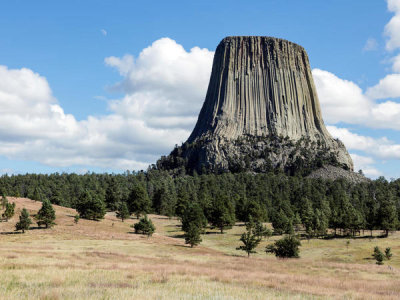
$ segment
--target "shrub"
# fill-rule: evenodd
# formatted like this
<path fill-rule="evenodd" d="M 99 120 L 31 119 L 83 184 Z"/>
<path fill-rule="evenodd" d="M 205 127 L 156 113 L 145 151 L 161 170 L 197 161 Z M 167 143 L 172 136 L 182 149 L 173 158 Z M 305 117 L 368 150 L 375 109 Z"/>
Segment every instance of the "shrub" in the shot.
<path fill-rule="evenodd" d="M 377 245 L 374 249 L 374 251 L 372 255 L 375 259 L 376 260 L 376 264 L 381 265 L 383 265 L 384 255 L 378 246 Z"/>
<path fill-rule="evenodd" d="M 11 203 L 7 202 L 5 206 L 5 211 L 2 215 L 3 218 L 7 221 L 14 216 L 15 206 L 16 206 L 15 203 Z"/>
<path fill-rule="evenodd" d="M 388 261 L 389 260 L 392 258 L 391 248 L 389 247 L 385 249 L 385 257 Z"/>
<path fill-rule="evenodd" d="M 141 218 L 139 222 L 133 225 L 134 229 L 136 234 L 144 234 L 148 236 L 151 236 L 154 232 L 155 231 L 155 227 L 151 220 L 147 218 L 147 216 L 146 216 L 142 218 Z"/>
<path fill-rule="evenodd" d="M 284 258 L 299 258 L 299 246 L 301 246 L 301 244 L 298 238 L 293 235 L 289 235 L 277 241 L 273 244 L 267 246 L 266 248 L 266 252 L 269 253 L 273 253 L 277 256 L 275 257 Z"/>

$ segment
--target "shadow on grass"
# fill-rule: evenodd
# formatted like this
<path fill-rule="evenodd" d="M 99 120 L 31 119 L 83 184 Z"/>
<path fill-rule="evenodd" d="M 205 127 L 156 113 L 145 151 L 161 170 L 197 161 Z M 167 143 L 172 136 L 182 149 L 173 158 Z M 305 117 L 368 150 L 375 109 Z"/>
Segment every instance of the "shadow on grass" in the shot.
<path fill-rule="evenodd" d="M 22 234 L 22 232 L 18 231 L 12 231 L 8 232 L 0 232 L 0 235 L 11 235 L 18 234 Z"/>
<path fill-rule="evenodd" d="M 191 248 L 190 245 L 186 245 L 175 244 L 172 246 L 176 247 L 183 248 Z"/>
<path fill-rule="evenodd" d="M 372 239 L 387 238 L 387 236 L 386 235 L 372 236 L 350 236 L 331 235 L 323 237 L 320 238 L 325 240 L 340 239 L 354 239 L 352 240 L 361 239 Z"/>
<path fill-rule="evenodd" d="M 175 225 L 171 224 L 169 225 L 164 226 L 166 227 L 170 227 L 179 228 L 182 226 L 179 224 Z"/>
<path fill-rule="evenodd" d="M 183 238 L 186 236 L 183 234 L 175 234 L 177 235 L 172 235 L 169 237 L 176 238 Z"/>

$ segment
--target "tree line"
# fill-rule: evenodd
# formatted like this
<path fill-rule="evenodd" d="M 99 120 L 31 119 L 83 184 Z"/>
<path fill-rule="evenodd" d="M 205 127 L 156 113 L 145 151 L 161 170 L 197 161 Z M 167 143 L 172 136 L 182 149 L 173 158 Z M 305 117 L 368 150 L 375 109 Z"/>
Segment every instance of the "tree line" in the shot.
<path fill-rule="evenodd" d="M 138 217 L 150 213 L 181 217 L 183 223 L 197 219 L 198 224 L 209 224 L 222 232 L 236 221 L 248 222 L 250 218 L 254 221 L 272 222 L 275 233 L 279 234 L 302 230 L 308 238 L 326 236 L 328 227 L 332 229 L 335 235 L 356 235 L 366 230 L 382 230 L 385 235 L 399 228 L 400 204 L 400 179 L 389 181 L 382 177 L 369 182 L 354 184 L 343 179 L 335 180 L 310 179 L 299 176 L 288 176 L 279 172 L 259 174 L 241 173 L 207 174 L 188 176 L 188 175 L 172 177 L 166 171 L 150 170 L 146 172 L 126 172 L 122 174 L 103 174 L 89 173 L 81 175 L 73 174 L 31 174 L 0 177 L 0 191 L 7 196 L 25 197 L 41 201 L 47 200 L 54 204 L 75 208 L 82 212 L 81 217 L 92 219 L 102 218 L 106 210 L 117 211 L 117 215 L 123 219 L 134 213 Z M 187 231 L 193 232 L 188 224 Z M 96 207 L 93 211 L 87 207 Z"/>

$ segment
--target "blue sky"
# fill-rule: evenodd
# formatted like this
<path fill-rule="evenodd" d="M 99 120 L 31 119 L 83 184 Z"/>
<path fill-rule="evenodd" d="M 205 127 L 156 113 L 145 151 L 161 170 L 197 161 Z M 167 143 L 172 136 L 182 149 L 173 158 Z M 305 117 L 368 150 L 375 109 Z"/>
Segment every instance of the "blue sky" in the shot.
<path fill-rule="evenodd" d="M 400 0 L 274 1 L 153 1 L 149 4 L 143 1 L 40 1 L 1 1 L 0 9 L 0 172 L 5 173 L 46 172 L 119 172 L 129 169 L 143 169 L 163 154 L 168 154 L 174 144 L 184 141 L 191 131 L 203 101 L 210 74 L 213 51 L 222 38 L 229 35 L 264 35 L 284 38 L 300 44 L 308 51 L 325 121 L 331 134 L 342 139 L 351 153 L 357 168 L 362 168 L 368 176 L 400 177 Z"/>

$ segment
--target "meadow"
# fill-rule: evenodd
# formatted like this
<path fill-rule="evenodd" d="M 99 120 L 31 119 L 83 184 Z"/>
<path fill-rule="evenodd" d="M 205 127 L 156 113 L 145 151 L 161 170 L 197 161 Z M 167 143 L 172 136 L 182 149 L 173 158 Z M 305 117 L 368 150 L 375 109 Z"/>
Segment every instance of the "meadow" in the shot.
<path fill-rule="evenodd" d="M 38 229 L 35 224 L 24 234 L 14 232 L 14 227 L 23 206 L 33 215 L 40 207 L 42 203 L 27 199 L 10 197 L 9 201 L 17 204 L 15 216 L 8 222 L 0 222 L 0 299 L 290 299 L 400 299 L 400 233 L 393 233 L 387 238 L 368 238 L 369 232 L 365 232 L 365 237 L 353 239 L 321 239 L 303 240 L 299 259 L 278 259 L 264 252 L 265 246 L 280 237 L 265 239 L 257 249 L 257 253 L 248 258 L 244 252 L 236 250 L 240 243 L 239 238 L 245 227 L 239 223 L 222 235 L 216 230 L 207 229 L 207 233 L 202 236 L 203 241 L 199 247 L 191 248 L 184 244 L 179 220 L 156 215 L 149 215 L 156 227 L 156 232 L 151 238 L 135 234 L 130 226 L 138 220 L 132 219 L 122 222 L 109 212 L 103 221 L 79 220 L 78 225 L 74 223 L 75 210 L 54 205 L 57 217 L 56 226 L 50 229 Z M 382 266 L 376 265 L 371 255 L 375 246 L 392 248 L 393 258 Z M 380 233 L 374 232 L 375 237 Z"/>

